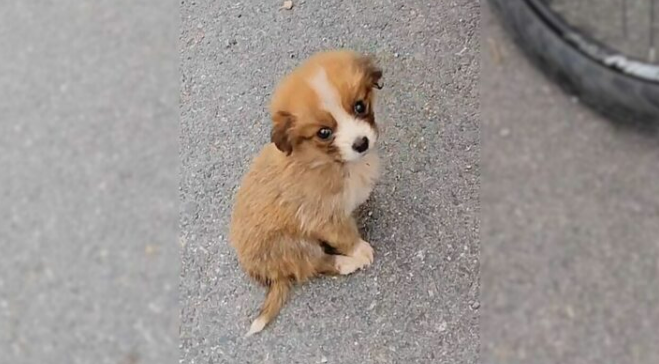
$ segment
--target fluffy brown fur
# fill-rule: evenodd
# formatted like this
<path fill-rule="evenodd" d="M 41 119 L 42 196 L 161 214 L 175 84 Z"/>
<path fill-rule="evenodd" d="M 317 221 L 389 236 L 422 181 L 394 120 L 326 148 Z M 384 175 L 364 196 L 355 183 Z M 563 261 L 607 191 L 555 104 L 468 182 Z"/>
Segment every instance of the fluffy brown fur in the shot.
<path fill-rule="evenodd" d="M 266 145 L 255 159 L 236 196 L 232 219 L 230 240 L 245 271 L 258 282 L 267 287 L 267 294 L 259 316 L 252 325 L 247 335 L 261 331 L 278 313 L 285 302 L 293 283 L 299 283 L 321 274 L 335 275 L 351 273 L 373 263 L 373 248 L 361 238 L 352 212 L 367 199 L 377 179 L 379 163 L 374 147 L 362 154 L 348 150 L 343 141 L 363 131 L 373 139 L 378 135 L 373 111 L 374 89 L 382 74 L 371 59 L 349 51 L 331 51 L 315 55 L 281 81 L 274 94 L 271 105 L 273 123 L 272 142 Z M 320 128 L 332 129 L 334 139 L 325 140 L 318 136 Z M 357 114 L 355 104 L 359 100 L 366 106 Z M 327 253 L 322 244 L 328 244 L 337 255 Z M 327 101 L 335 90 L 337 96 L 335 104 Z M 340 104 L 343 110 L 331 107 Z"/>

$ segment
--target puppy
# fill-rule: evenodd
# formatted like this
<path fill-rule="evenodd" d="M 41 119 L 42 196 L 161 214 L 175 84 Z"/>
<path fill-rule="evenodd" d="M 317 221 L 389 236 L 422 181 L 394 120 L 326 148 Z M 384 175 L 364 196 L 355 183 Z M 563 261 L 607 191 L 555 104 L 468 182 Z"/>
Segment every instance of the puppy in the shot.
<path fill-rule="evenodd" d="M 373 263 L 373 247 L 361 238 L 352 213 L 361 204 L 366 201 L 378 177 L 379 161 L 375 149 L 379 134 L 374 115 L 374 89 L 378 89 L 382 73 L 371 58 L 346 50 L 322 52 L 313 56 L 281 81 L 272 97 L 270 110 L 273 122 L 271 140 L 254 160 L 236 195 L 231 224 L 230 240 L 241 265 L 248 275 L 268 289 L 259 317 L 252 324 L 246 336 L 259 332 L 277 315 L 288 297 L 292 284 L 304 282 L 317 275 L 346 275 Z"/>

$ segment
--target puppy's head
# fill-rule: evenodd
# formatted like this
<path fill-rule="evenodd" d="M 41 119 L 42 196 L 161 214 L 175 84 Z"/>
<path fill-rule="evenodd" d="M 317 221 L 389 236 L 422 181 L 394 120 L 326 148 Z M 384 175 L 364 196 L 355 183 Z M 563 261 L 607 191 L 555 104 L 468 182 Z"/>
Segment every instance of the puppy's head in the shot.
<path fill-rule="evenodd" d="M 376 66 L 373 58 L 348 51 L 331 51 L 316 54 L 281 81 L 274 94 L 271 105 L 271 112 L 273 120 L 272 141 L 278 149 L 288 155 L 311 158 L 319 162 L 325 161 L 350 162 L 358 160 L 374 148 L 378 138 L 378 132 L 374 115 L 374 88 L 380 88 L 379 82 L 383 72 Z"/>

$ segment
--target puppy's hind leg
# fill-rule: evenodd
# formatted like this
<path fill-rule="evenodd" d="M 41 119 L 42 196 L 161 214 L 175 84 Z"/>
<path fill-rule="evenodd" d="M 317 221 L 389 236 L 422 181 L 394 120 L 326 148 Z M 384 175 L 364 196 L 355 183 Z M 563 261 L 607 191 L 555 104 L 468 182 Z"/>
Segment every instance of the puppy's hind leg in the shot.
<path fill-rule="evenodd" d="M 362 262 L 355 258 L 349 256 L 325 254 L 317 261 L 316 270 L 318 274 L 335 275 L 347 275 L 352 273 L 363 266 Z"/>

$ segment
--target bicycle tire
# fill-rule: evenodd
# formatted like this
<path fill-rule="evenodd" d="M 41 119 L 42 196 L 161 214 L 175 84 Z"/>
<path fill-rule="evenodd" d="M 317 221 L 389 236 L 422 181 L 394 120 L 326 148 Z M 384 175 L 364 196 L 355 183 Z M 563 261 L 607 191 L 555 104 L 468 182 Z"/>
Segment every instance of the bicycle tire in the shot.
<path fill-rule="evenodd" d="M 646 79 L 630 73 L 614 64 L 605 64 L 596 52 L 603 54 L 616 54 L 613 50 L 571 27 L 545 5 L 536 0 L 490 0 L 490 2 L 514 40 L 546 75 L 569 93 L 578 97 L 582 102 L 607 118 L 625 125 L 647 127 L 655 131 L 659 125 L 659 80 Z M 589 49 L 574 43 L 574 34 L 578 34 L 591 48 Z"/>

